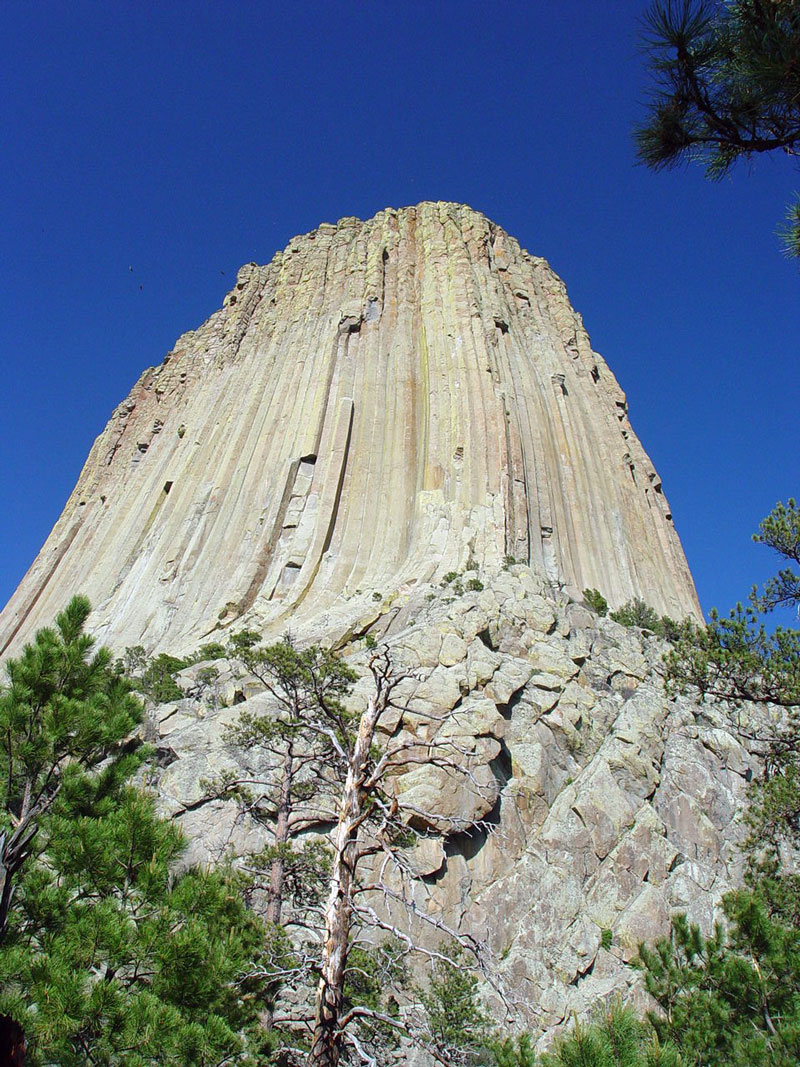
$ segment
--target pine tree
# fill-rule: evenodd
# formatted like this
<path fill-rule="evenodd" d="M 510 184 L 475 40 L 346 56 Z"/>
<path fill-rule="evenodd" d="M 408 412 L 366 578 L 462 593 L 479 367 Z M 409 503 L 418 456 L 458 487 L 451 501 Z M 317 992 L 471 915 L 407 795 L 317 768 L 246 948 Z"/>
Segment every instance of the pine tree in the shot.
<path fill-rule="evenodd" d="M 40 631 L 19 658 L 7 664 L 8 685 L 0 691 L 0 784 L 5 802 L 2 810 L 4 901 L 0 954 L 0 1014 L 20 1028 L 27 1042 L 29 1064 L 87 1065 L 202 1065 L 256 1062 L 258 1015 L 262 1007 L 261 926 L 245 907 L 237 880 L 224 872 L 176 869 L 186 845 L 176 824 L 157 818 L 151 797 L 128 782 L 147 754 L 131 736 L 143 710 L 103 648 L 92 654 L 93 640 L 83 632 L 90 604 L 76 597 L 58 618 L 56 628 Z"/>
<path fill-rule="evenodd" d="M 726 619 L 713 610 L 707 627 L 685 625 L 673 651 L 666 658 L 666 684 L 673 693 L 693 686 L 705 697 L 734 703 L 747 702 L 776 705 L 787 709 L 784 728 L 780 734 L 764 738 L 770 749 L 768 757 L 774 756 L 785 765 L 785 756 L 800 747 L 797 713 L 800 708 L 800 630 L 779 626 L 769 633 L 759 616 L 780 607 L 800 607 L 800 577 L 789 567 L 784 568 L 759 591 L 754 587 L 747 606 L 738 603 Z M 791 564 L 800 562 L 800 509 L 792 498 L 786 505 L 779 503 L 761 523 L 753 539 L 770 547 Z"/>
<path fill-rule="evenodd" d="M 478 991 L 478 980 L 471 961 L 464 950 L 445 943 L 440 946 L 443 955 L 431 962 L 427 987 L 418 991 L 416 995 L 423 1013 L 419 1028 L 425 1035 L 425 1046 L 434 1053 L 437 1062 L 455 1067 L 470 1067 L 492 1062 L 491 1045 L 496 1036 L 489 1017 L 481 1004 Z"/>
<path fill-rule="evenodd" d="M 690 161 L 702 162 L 710 179 L 722 178 L 736 161 L 776 150 L 796 158 L 800 149 L 800 3 L 796 0 L 657 0 L 646 14 L 648 67 L 654 84 L 648 119 L 635 132 L 639 159 L 656 170 Z M 784 236 L 788 254 L 800 257 L 800 199 L 789 206 Z"/>
<path fill-rule="evenodd" d="M 679 916 L 674 922 L 671 938 L 639 950 L 647 986 L 665 1013 L 651 1018 L 659 1035 L 680 1037 L 686 1064 L 708 1067 L 783 1066 L 800 1063 L 800 881 L 793 865 L 800 841 L 800 630 L 778 628 L 770 634 L 759 619 L 759 612 L 781 606 L 800 606 L 800 579 L 790 567 L 784 569 L 760 591 L 753 589 L 747 609 L 738 605 L 726 620 L 713 613 L 710 625 L 684 633 L 666 660 L 667 683 L 676 692 L 695 685 L 708 700 L 724 700 L 733 713 L 749 702 L 783 710 L 774 727 L 750 733 L 750 740 L 762 747 L 764 774 L 752 783 L 746 820 L 750 830 L 744 848 L 746 863 L 745 887 L 722 898 L 727 927 L 718 925 L 709 937 Z M 800 511 L 793 500 L 777 506 L 761 524 L 755 539 L 775 549 L 785 559 L 796 563 L 800 558 Z"/>
<path fill-rule="evenodd" d="M 771 914 L 758 886 L 726 895 L 723 906 L 729 925 L 727 931 L 719 924 L 708 938 L 681 916 L 674 921 L 672 935 L 651 949 L 642 946 L 639 952 L 647 987 L 665 1014 L 653 1013 L 650 1020 L 661 1038 L 678 1040 L 687 1067 L 786 1067 L 800 1063 L 800 932 Z"/>
<path fill-rule="evenodd" d="M 662 1042 L 649 1022 L 638 1017 L 632 1008 L 614 1003 L 586 1021 L 578 1021 L 566 1032 L 556 1039 L 553 1048 L 539 1057 L 535 1054 L 528 1034 L 515 1039 L 509 1038 L 493 1044 L 493 1056 L 495 1067 L 686 1067 L 677 1044 L 667 1040 Z"/>
<path fill-rule="evenodd" d="M 599 1017 L 587 1024 L 578 1024 L 565 1036 L 557 1040 L 554 1050 L 541 1056 L 541 1067 L 684 1067 L 677 1046 L 669 1041 L 661 1043 L 649 1024 L 638 1018 L 632 1009 L 614 1004 Z"/>
<path fill-rule="evenodd" d="M 323 850 L 317 845 L 300 842 L 300 834 L 324 822 L 324 806 L 338 777 L 331 766 L 341 762 L 340 749 L 356 718 L 341 703 L 358 675 L 331 651 L 315 645 L 299 651 L 288 638 L 267 647 L 257 642 L 257 635 L 246 631 L 233 637 L 229 648 L 262 683 L 274 699 L 279 714 L 266 716 L 244 711 L 227 736 L 247 774 L 225 777 L 212 784 L 212 793 L 237 796 L 251 816 L 271 827 L 273 844 L 253 861 L 268 873 L 266 920 L 277 927 L 282 921 L 284 895 L 291 892 L 298 904 L 304 895 L 312 900 L 317 897 L 327 870 Z M 248 757 L 253 748 L 269 754 L 273 763 L 267 774 L 257 774 Z"/>

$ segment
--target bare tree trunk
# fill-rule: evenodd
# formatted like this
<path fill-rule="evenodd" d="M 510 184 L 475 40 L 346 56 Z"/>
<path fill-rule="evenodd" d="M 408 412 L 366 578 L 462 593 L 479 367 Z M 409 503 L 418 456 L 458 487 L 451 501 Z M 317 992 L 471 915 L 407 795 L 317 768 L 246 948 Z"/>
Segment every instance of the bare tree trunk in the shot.
<path fill-rule="evenodd" d="M 24 1067 L 26 1059 L 26 1042 L 23 1030 L 10 1016 L 2 1015 L 0 1019 L 0 1064 L 4 1067 Z"/>
<path fill-rule="evenodd" d="M 29 826 L 30 816 L 22 818 L 14 833 L 9 838 L 6 833 L 0 834 L 0 944 L 4 940 L 8 929 L 10 908 L 13 891 L 13 878 L 28 857 L 31 844 L 38 831 L 38 826 Z"/>
<path fill-rule="evenodd" d="M 289 818 L 291 806 L 294 771 L 294 758 L 293 745 L 289 741 L 283 760 L 275 829 L 274 833 L 276 846 L 285 845 L 289 837 Z M 270 881 L 267 899 L 266 919 L 270 924 L 279 925 L 281 920 L 285 874 L 285 858 L 280 851 L 273 857 L 270 868 Z"/>
<path fill-rule="evenodd" d="M 6 854 L 6 834 L 0 834 L 0 944 L 4 938 L 7 929 L 12 887 L 12 875 Z"/>
<path fill-rule="evenodd" d="M 359 830 L 364 820 L 364 803 L 367 793 L 364 787 L 376 725 L 386 705 L 390 686 L 379 679 L 378 689 L 370 699 L 359 725 L 356 741 L 349 763 L 333 845 L 334 849 L 329 896 L 325 914 L 325 940 L 320 979 L 317 992 L 314 1034 L 307 1067 L 337 1067 L 340 1057 L 342 1037 L 338 1024 L 342 1015 L 345 973 L 350 941 L 352 914 L 352 888 L 358 857 Z"/>
<path fill-rule="evenodd" d="M 277 846 L 285 845 L 289 838 L 289 819 L 292 801 L 292 788 L 295 771 L 293 745 L 289 741 L 283 758 L 275 832 L 275 842 Z M 270 879 L 267 897 L 266 918 L 268 923 L 278 927 L 281 921 L 286 865 L 284 853 L 279 849 L 273 858 L 270 867 Z M 268 1031 L 274 1028 L 274 1007 L 270 1006 L 262 1013 L 262 1026 Z"/>

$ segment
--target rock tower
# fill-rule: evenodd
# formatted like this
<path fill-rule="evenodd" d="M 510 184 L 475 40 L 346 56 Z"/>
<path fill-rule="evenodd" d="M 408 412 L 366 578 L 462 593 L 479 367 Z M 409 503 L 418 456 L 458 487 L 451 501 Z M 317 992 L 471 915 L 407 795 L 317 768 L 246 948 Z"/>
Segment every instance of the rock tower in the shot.
<path fill-rule="evenodd" d="M 624 394 L 603 359 L 595 352 L 560 280 L 549 267 L 480 213 L 452 203 L 423 203 L 415 207 L 384 210 L 367 222 L 349 217 L 296 238 L 266 266 L 245 265 L 221 308 L 201 328 L 184 334 L 159 366 L 146 370 L 97 439 L 62 516 L 0 618 L 0 647 L 7 655 L 51 619 L 75 591 L 86 592 L 95 607 L 93 629 L 105 643 L 180 651 L 232 623 L 276 631 L 312 625 L 332 638 L 351 630 L 375 596 L 401 598 L 417 584 L 472 565 L 497 570 L 508 557 L 527 564 L 551 586 L 597 587 L 614 606 L 635 595 L 674 617 L 699 614 L 696 594 L 658 476 L 630 426 Z"/>
<path fill-rule="evenodd" d="M 97 440 L 63 514 L 0 620 L 0 648 L 9 656 L 80 590 L 96 605 L 91 628 L 106 643 L 181 654 L 241 626 L 335 644 L 361 678 L 348 698 L 356 714 L 370 697 L 369 638 L 385 638 L 395 662 L 410 669 L 383 734 L 416 745 L 425 715 L 456 740 L 465 763 L 458 773 L 429 760 L 391 779 L 395 796 L 424 828 L 407 853 L 415 906 L 406 919 L 427 913 L 483 943 L 519 1026 L 548 1037 L 612 995 L 640 996 L 631 962 L 640 941 L 665 935 L 676 911 L 711 930 L 722 894 L 742 882 L 741 811 L 749 781 L 760 772 L 757 720 L 742 736 L 724 707 L 663 692 L 660 638 L 597 616 L 580 600 L 584 587 L 597 587 L 614 606 L 636 595 L 674 618 L 701 613 L 658 476 L 629 425 L 624 395 L 587 336 L 554 272 L 484 217 L 462 205 L 426 203 L 361 221 L 349 218 L 296 239 L 266 267 L 245 266 L 222 308 L 142 377 Z M 241 715 L 278 714 L 273 695 L 235 659 L 220 657 L 179 672 L 180 698 L 149 707 L 145 729 L 159 756 L 153 786 L 159 805 L 188 835 L 191 863 L 260 850 L 274 841 L 267 824 L 208 791 L 205 782 L 229 771 L 246 778 L 274 774 L 274 756 L 260 746 L 231 747 L 227 728 Z"/>

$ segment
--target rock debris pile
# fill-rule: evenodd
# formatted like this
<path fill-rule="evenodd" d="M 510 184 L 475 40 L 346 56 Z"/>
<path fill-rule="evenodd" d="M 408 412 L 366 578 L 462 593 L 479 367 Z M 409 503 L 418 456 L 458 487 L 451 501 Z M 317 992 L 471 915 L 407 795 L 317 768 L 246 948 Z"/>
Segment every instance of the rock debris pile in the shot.
<path fill-rule="evenodd" d="M 668 933 L 670 916 L 679 910 L 709 929 L 721 895 L 740 881 L 742 827 L 737 821 L 747 782 L 759 766 L 719 707 L 666 697 L 658 668 L 665 644 L 657 637 L 596 616 L 566 594 L 554 597 L 543 580 L 524 565 L 481 575 L 484 590 L 453 595 L 446 586 L 418 590 L 409 625 L 396 625 L 388 639 L 394 658 L 414 667 L 416 679 L 404 684 L 403 709 L 383 725 L 394 734 L 415 728 L 415 713 L 442 713 L 472 763 L 472 781 L 433 766 L 412 769 L 397 780 L 396 791 L 421 809 L 440 812 L 410 856 L 418 875 L 418 906 L 487 942 L 501 981 L 528 1027 L 547 1032 L 605 997 L 635 985 L 636 973 L 626 966 L 640 943 Z M 262 845 L 261 829 L 224 801 L 202 803 L 203 781 L 237 765 L 225 740 L 225 728 L 245 710 L 264 711 L 272 699 L 255 682 L 220 664 L 215 700 L 232 705 L 210 710 L 208 693 L 157 709 L 157 729 L 168 763 L 160 782 L 163 808 L 179 818 L 193 842 L 193 858 L 209 859 L 231 848 L 239 853 Z M 347 647 L 348 661 L 365 671 L 367 654 L 362 638 Z M 363 707 L 371 685 L 366 675 L 350 697 L 354 709 Z M 191 689 L 204 665 L 185 670 L 179 679 Z"/>

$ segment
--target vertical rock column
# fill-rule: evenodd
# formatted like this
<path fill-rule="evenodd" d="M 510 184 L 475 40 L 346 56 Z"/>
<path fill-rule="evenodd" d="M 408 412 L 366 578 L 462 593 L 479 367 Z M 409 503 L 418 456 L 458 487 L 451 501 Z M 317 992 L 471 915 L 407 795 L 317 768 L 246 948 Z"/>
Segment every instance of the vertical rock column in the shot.
<path fill-rule="evenodd" d="M 386 594 L 467 566 L 499 567 L 507 555 L 531 564 L 547 581 L 600 589 L 614 605 L 637 595 L 671 616 L 699 615 L 695 591 L 657 474 L 630 427 L 624 395 L 603 359 L 595 353 L 561 283 L 543 259 L 532 256 L 484 216 L 460 204 L 426 203 L 382 212 L 366 223 L 350 217 L 294 239 L 268 266 L 244 266 L 220 310 L 198 329 L 182 336 L 161 364 L 146 371 L 98 437 L 63 514 L 0 618 L 0 647 L 7 656 L 80 590 L 92 598 L 97 635 L 118 647 L 135 644 L 180 650 L 221 627 L 247 622 L 271 630 L 355 618 L 374 590 Z"/>

